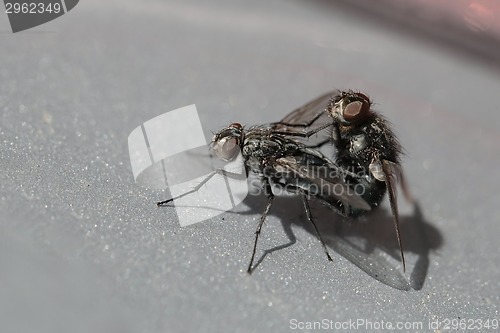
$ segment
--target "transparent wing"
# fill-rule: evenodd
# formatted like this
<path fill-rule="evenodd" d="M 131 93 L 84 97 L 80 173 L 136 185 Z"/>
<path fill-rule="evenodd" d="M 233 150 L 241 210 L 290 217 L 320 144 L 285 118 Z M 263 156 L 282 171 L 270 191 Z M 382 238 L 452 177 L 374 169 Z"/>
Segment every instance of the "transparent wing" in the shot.
<path fill-rule="evenodd" d="M 296 160 L 298 159 L 291 157 L 276 159 L 277 167 L 286 173 L 292 175 L 288 178 L 293 178 L 299 187 L 307 191 L 311 195 L 320 197 L 333 204 L 337 201 L 341 201 L 344 205 L 348 205 L 355 208 L 368 211 L 372 209 L 369 204 L 351 188 L 340 177 L 341 173 L 337 171 L 333 165 L 305 165 Z"/>
<path fill-rule="evenodd" d="M 399 218 L 398 208 L 397 201 L 397 186 L 400 182 L 405 192 L 405 196 L 408 196 L 406 188 L 404 185 L 403 175 L 401 166 L 399 164 L 386 160 L 382 160 L 381 163 L 385 178 L 385 181 L 388 193 L 394 224 L 399 247 L 404 270 L 405 268 L 405 261 L 404 257 L 402 241 L 400 233 Z"/>
<path fill-rule="evenodd" d="M 331 97 L 337 95 L 339 91 L 331 91 L 318 97 L 288 114 L 281 121 L 271 124 L 272 130 L 284 135 L 294 136 L 298 140 L 311 147 L 317 147 L 321 146 L 325 143 L 331 141 L 331 134 L 329 130 L 332 120 L 327 112 L 325 111 L 330 101 Z"/>
<path fill-rule="evenodd" d="M 335 90 L 326 93 L 316 98 L 304 105 L 296 109 L 283 118 L 282 120 L 273 124 L 273 129 L 281 131 L 289 131 L 294 132 L 302 130 L 309 127 L 317 127 L 332 121 L 329 118 L 328 114 L 325 110 L 332 96 L 337 95 L 339 92 Z"/>

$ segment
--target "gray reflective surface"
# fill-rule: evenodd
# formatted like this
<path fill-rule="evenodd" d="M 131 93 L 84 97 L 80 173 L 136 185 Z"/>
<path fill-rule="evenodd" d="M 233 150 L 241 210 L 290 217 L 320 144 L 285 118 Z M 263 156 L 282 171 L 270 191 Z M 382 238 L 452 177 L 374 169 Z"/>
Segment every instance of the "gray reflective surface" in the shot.
<path fill-rule="evenodd" d="M 219 2 L 102 1 L 86 0 L 64 16 L 34 30 L 12 35 L 6 15 L 0 15 L 1 44 L 0 71 L 0 212 L 0 323 L 2 332 L 109 331 L 132 332 L 287 332 L 293 323 L 319 321 L 421 322 L 426 332 L 430 321 L 452 319 L 498 319 L 500 257 L 496 246 L 499 229 L 499 161 L 500 87 L 499 68 L 452 48 L 443 47 L 390 25 L 364 20 L 343 7 L 324 7 L 297 2 Z M 401 201 L 402 234 L 407 260 L 407 273 L 402 272 L 387 201 L 381 210 L 357 223 L 347 223 L 316 203 L 312 211 L 335 259 L 328 262 L 297 197 L 277 198 L 260 240 L 257 256 L 259 264 L 251 277 L 246 274 L 255 228 L 266 201 L 264 197 L 249 196 L 236 210 L 181 229 L 173 208 L 157 208 L 154 203 L 167 198 L 169 193 L 144 189 L 134 183 L 126 139 L 135 127 L 167 111 L 195 103 L 208 141 L 212 132 L 234 121 L 249 125 L 277 121 L 289 112 L 327 90 L 352 88 L 367 92 L 385 116 L 391 120 L 407 153 L 403 164 L 418 208 Z"/>

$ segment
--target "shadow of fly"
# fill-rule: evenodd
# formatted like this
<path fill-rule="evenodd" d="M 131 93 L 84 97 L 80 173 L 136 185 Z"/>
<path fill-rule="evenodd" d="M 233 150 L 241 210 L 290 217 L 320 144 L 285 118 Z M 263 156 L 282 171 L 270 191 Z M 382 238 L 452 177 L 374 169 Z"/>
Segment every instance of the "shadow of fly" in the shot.
<path fill-rule="evenodd" d="M 402 262 L 405 267 L 397 213 L 395 193 L 395 184 L 402 179 L 399 160 L 400 147 L 390 129 L 379 115 L 371 110 L 371 101 L 362 93 L 334 91 L 323 95 L 292 112 L 279 122 L 251 127 L 246 130 L 240 123 L 232 123 L 215 134 L 210 145 L 211 150 L 220 159 L 227 162 L 234 161 L 241 153 L 245 167 L 245 174 L 232 173 L 222 169 L 217 169 L 211 173 L 193 189 L 178 196 L 157 203 L 158 206 L 164 206 L 173 201 L 197 191 L 213 177 L 217 174 L 232 178 L 248 177 L 250 172 L 259 176 L 267 201 L 267 205 L 257 225 L 252 253 L 247 272 L 252 273 L 259 235 L 274 200 L 273 189 L 301 196 L 307 218 L 313 227 L 329 261 L 332 259 L 317 227 L 310 210 L 309 200 L 314 199 L 318 200 L 335 212 L 345 217 L 358 216 L 378 206 L 388 187 L 398 242 L 400 247 Z M 335 146 L 337 150 L 334 161 L 325 155 L 322 149 L 325 145 Z M 387 135 L 387 140 L 381 139 L 381 135 Z"/>

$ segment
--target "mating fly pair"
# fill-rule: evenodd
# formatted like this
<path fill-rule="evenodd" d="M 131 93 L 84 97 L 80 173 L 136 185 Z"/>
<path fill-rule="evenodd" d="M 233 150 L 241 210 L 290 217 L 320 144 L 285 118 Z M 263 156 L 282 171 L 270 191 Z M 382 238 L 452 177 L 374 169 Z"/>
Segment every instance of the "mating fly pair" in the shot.
<path fill-rule="evenodd" d="M 371 109 L 372 104 L 368 97 L 360 92 L 348 91 L 334 91 L 323 95 L 290 113 L 279 122 L 246 128 L 238 123 L 234 123 L 216 133 L 211 144 L 212 151 L 221 159 L 228 162 L 234 161 L 241 152 L 245 164 L 246 176 L 251 172 L 259 177 L 268 200 L 266 207 L 257 226 L 251 259 L 247 271 L 251 274 L 259 236 L 274 199 L 272 188 L 279 187 L 287 192 L 299 194 L 302 198 L 307 218 L 313 226 L 327 256 L 328 260 L 332 259 L 311 214 L 308 199 L 315 198 L 337 213 L 345 217 L 356 216 L 368 211 L 379 205 L 385 193 L 388 192 L 398 242 L 404 269 L 405 265 L 402 243 L 399 228 L 396 194 L 396 184 L 401 183 L 405 196 L 409 197 L 404 185 L 400 161 L 401 147 L 387 121 Z M 231 178 L 237 176 L 219 168 L 189 192 L 156 204 L 161 207 L 176 199 L 197 191 L 217 173 Z M 336 148 L 336 155 L 331 158 L 321 151 L 321 147 L 330 144 Z M 329 134 L 318 141 L 320 132 Z"/>

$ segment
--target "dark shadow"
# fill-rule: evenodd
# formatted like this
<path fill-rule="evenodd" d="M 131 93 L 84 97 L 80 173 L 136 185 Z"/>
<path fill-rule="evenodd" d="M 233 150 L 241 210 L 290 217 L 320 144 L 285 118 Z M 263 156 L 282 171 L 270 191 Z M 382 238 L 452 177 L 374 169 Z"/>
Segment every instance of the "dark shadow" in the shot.
<path fill-rule="evenodd" d="M 311 200 L 311 207 L 313 216 L 327 247 L 344 257 L 377 280 L 387 285 L 400 290 L 419 290 L 423 287 L 429 268 L 429 254 L 431 250 L 439 248 L 443 242 L 441 232 L 425 219 L 418 203 L 414 205 L 411 215 L 400 215 L 400 226 L 406 260 L 406 274 L 403 271 L 391 213 L 386 209 L 377 209 L 356 219 L 347 219 L 338 215 L 317 201 Z M 272 252 L 283 249 L 292 245 L 297 241 L 290 226 L 297 224 L 305 228 L 312 236 L 317 237 L 313 226 L 308 222 L 300 198 L 296 197 L 277 197 L 271 209 L 270 215 L 279 217 L 286 234 L 290 241 L 267 250 L 257 249 L 264 252 L 255 263 L 253 269 L 263 262 L 264 258 Z M 252 215 L 263 212 L 267 199 L 263 196 L 249 196 L 242 202 L 250 209 L 237 212 L 243 215 Z M 318 239 L 318 251 L 322 250 Z M 264 224 L 262 234 L 266 233 Z"/>

